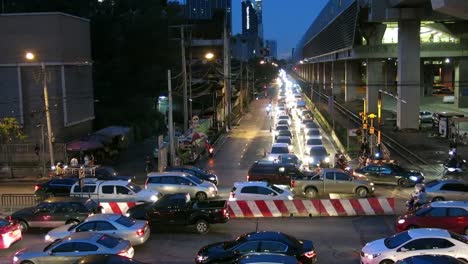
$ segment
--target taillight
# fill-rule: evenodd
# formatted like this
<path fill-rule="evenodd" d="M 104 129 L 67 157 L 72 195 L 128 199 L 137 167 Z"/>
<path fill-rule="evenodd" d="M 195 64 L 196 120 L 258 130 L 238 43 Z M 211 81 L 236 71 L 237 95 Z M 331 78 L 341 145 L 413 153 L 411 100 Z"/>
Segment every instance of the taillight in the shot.
<path fill-rule="evenodd" d="M 142 236 L 146 233 L 145 232 L 144 228 L 140 229 L 139 228 L 136 232 L 137 236 Z"/>
<path fill-rule="evenodd" d="M 313 251 L 310 251 L 303 253 L 304 256 L 308 258 L 312 258 L 316 256 L 316 255 L 315 251 L 311 250 Z"/>
<path fill-rule="evenodd" d="M 293 180 L 290 181 L 291 188 L 294 188 L 295 184 L 295 181 Z"/>
<path fill-rule="evenodd" d="M 40 189 L 40 185 L 36 185 L 34 188 L 34 191 L 36 191 Z"/>
<path fill-rule="evenodd" d="M 227 210 L 225 207 L 222 211 L 222 215 L 225 216 L 227 215 Z"/>

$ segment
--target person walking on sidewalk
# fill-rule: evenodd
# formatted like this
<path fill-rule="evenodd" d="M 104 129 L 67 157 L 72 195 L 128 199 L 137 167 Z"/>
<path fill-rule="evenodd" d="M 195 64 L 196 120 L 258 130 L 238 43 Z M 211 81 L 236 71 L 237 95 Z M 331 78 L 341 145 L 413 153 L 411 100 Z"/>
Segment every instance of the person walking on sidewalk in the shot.
<path fill-rule="evenodd" d="M 145 165 L 145 169 L 146 173 L 149 173 L 153 171 L 153 164 L 151 159 L 149 155 L 146 156 Z"/>

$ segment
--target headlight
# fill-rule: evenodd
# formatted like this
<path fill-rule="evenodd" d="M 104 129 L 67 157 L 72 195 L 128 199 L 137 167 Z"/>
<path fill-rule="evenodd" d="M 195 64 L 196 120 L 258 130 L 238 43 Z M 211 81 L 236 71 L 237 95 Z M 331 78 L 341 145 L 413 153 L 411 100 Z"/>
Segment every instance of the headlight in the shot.
<path fill-rule="evenodd" d="M 369 185 L 371 186 L 374 186 L 374 183 L 372 182 L 371 181 Z"/>
<path fill-rule="evenodd" d="M 14 263 L 18 262 L 19 258 L 16 256 L 13 257 L 13 261 Z"/>
<path fill-rule="evenodd" d="M 289 195 L 288 197 L 287 195 L 288 200 L 293 200 L 293 197 Z"/>
<path fill-rule="evenodd" d="M 268 158 L 269 161 L 274 161 L 274 157 L 270 156 Z"/>
<path fill-rule="evenodd" d="M 418 179 L 418 177 L 416 176 L 411 176 L 408 178 L 412 181 L 417 181 Z"/>
<path fill-rule="evenodd" d="M 208 258 L 208 256 L 204 256 L 198 255 L 197 257 L 197 261 L 201 262 L 205 262 Z"/>
<path fill-rule="evenodd" d="M 216 178 L 212 176 L 213 177 L 209 177 L 209 180 L 213 180 L 212 181 L 216 179 Z"/>
<path fill-rule="evenodd" d="M 125 214 L 126 217 L 130 217 L 130 213 L 128 212 L 126 213 Z"/>
<path fill-rule="evenodd" d="M 308 160 L 308 162 L 312 164 L 314 162 L 314 158 L 313 157 L 309 157 Z"/>
<path fill-rule="evenodd" d="M 150 200 L 154 202 L 158 200 L 158 197 L 156 195 L 152 195 L 150 198 Z"/>
<path fill-rule="evenodd" d="M 275 131 L 274 133 L 275 135 L 279 135 L 279 131 Z"/>
<path fill-rule="evenodd" d="M 215 190 L 215 188 L 213 187 L 209 187 L 208 190 L 210 192 L 214 192 Z"/>
<path fill-rule="evenodd" d="M 292 144 L 291 146 L 290 144 L 288 147 L 289 150 L 292 150 L 293 148 Z"/>
<path fill-rule="evenodd" d="M 378 254 L 369 254 L 365 253 L 364 256 L 369 259 L 373 259 L 381 255 L 380 253 Z"/>
<path fill-rule="evenodd" d="M 398 224 L 402 224 L 405 223 L 405 219 L 400 219 L 399 221 L 398 219 Z"/>
<path fill-rule="evenodd" d="M 331 162 L 330 161 L 330 158 L 328 157 L 327 157 L 323 160 L 327 163 Z"/>
<path fill-rule="evenodd" d="M 45 238 L 46 243 L 48 240 L 49 242 L 51 238 L 50 235 L 46 235 Z"/>

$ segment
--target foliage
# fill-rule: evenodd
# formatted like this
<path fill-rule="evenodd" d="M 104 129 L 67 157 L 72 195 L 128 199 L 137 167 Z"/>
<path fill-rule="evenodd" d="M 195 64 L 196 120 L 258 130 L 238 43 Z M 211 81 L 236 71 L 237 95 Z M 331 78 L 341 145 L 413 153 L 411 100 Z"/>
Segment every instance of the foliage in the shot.
<path fill-rule="evenodd" d="M 27 137 L 23 134 L 22 129 L 22 127 L 15 118 L 4 118 L 0 120 L 0 143 L 4 144 L 9 143 L 14 143 L 14 142 L 19 140 L 20 141 L 25 139 Z"/>

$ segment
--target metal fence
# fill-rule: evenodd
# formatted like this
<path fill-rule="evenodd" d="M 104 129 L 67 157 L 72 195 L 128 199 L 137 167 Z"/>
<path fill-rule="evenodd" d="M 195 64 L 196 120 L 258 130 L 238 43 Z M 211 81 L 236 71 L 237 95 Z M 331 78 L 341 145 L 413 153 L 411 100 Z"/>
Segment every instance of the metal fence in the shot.
<path fill-rule="evenodd" d="M 27 207 L 31 207 L 36 205 L 47 198 L 47 196 L 40 196 L 32 194 L 2 194 L 1 197 L 1 209 L 5 211 L 12 211 L 17 209 L 21 209 Z"/>

